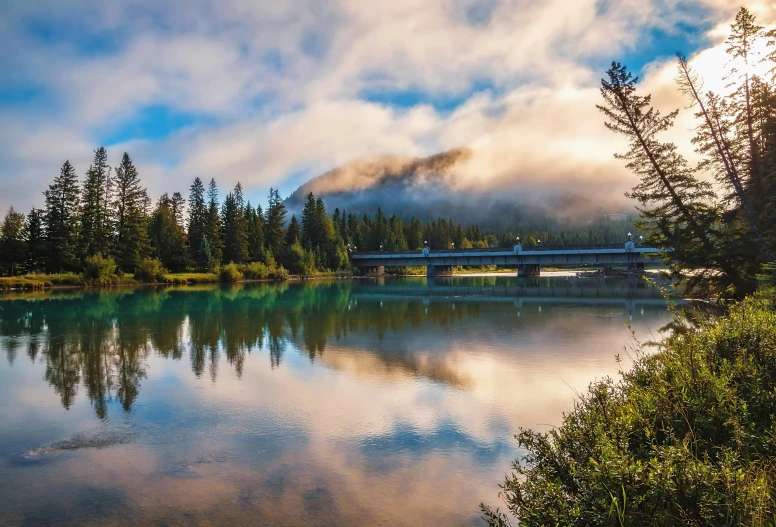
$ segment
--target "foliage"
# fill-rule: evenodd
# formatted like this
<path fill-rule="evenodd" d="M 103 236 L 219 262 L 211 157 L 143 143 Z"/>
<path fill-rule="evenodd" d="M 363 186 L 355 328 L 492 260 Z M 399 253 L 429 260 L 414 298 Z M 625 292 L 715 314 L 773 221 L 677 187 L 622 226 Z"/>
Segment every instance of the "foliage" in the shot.
<path fill-rule="evenodd" d="M 724 94 L 704 90 L 702 80 L 682 54 L 677 54 L 678 88 L 689 100 L 698 123 L 693 141 L 702 161 L 695 167 L 691 166 L 672 143 L 661 141 L 658 136 L 672 127 L 678 111 L 663 115 L 653 107 L 650 95 L 636 95 L 636 80 L 623 65 L 614 62 L 602 82 L 603 105 L 598 107 L 607 117 L 607 127 L 629 139 L 629 151 L 621 157 L 640 179 L 629 195 L 639 201 L 643 217 L 639 226 L 648 232 L 648 241 L 656 246 L 669 247 L 672 273 L 677 277 L 685 277 L 688 288 L 721 296 L 741 297 L 755 290 L 763 263 L 776 260 L 776 143 L 776 99 L 773 95 L 776 82 L 776 68 L 771 67 L 766 78 L 756 75 L 753 67 L 757 62 L 776 63 L 776 51 L 762 58 L 759 49 L 776 44 L 776 29 L 765 34 L 748 9 L 740 8 L 725 44 L 729 60 L 726 64 Z M 706 175 L 714 176 L 719 184 L 716 188 L 708 182 Z"/>
<path fill-rule="evenodd" d="M 107 152 L 103 146 L 96 150 L 94 159 L 86 174 L 86 178 L 81 189 L 81 205 L 79 213 L 79 236 L 80 256 L 83 258 L 97 254 L 107 254 L 110 246 L 112 232 L 110 214 L 111 181 L 110 176 L 111 169 L 108 163 Z"/>
<path fill-rule="evenodd" d="M 150 253 L 150 245 L 147 233 L 147 217 L 146 210 L 148 199 L 146 189 L 141 186 L 137 170 L 127 153 L 124 153 L 121 163 L 116 169 L 115 188 L 113 206 L 115 230 L 115 243 L 113 252 L 122 271 L 133 271 L 140 261 Z"/>
<path fill-rule="evenodd" d="M 59 175 L 44 193 L 46 202 L 44 218 L 47 246 L 46 254 L 47 258 L 47 268 L 51 271 L 75 270 L 80 266 L 77 257 L 77 216 L 79 208 L 79 192 L 77 178 L 75 171 L 69 161 L 65 161 Z"/>
<path fill-rule="evenodd" d="M 264 234 L 265 247 L 270 254 L 276 259 L 282 259 L 285 239 L 283 227 L 285 223 L 286 209 L 281 198 L 277 190 L 271 188 L 268 197 L 268 207 L 265 219 Z"/>
<path fill-rule="evenodd" d="M 85 281 L 91 285 L 116 285 L 119 280 L 115 273 L 117 267 L 115 262 L 112 257 L 106 257 L 99 254 L 87 257 L 84 261 L 84 267 L 83 276 Z"/>
<path fill-rule="evenodd" d="M 634 366 L 616 382 L 610 378 L 593 383 L 564 419 L 562 426 L 544 433 L 522 429 L 516 437 L 525 454 L 513 464 L 514 472 L 506 477 L 501 492 L 510 513 L 527 527 L 545 525 L 763 525 L 773 523 L 776 494 L 776 444 L 773 417 L 776 413 L 776 314 L 773 301 L 752 297 L 733 307 L 725 318 L 703 320 L 697 329 L 673 334 L 657 353 L 646 353 L 638 347 Z M 507 516 L 483 505 L 484 514 L 490 525 L 507 525 Z"/>
<path fill-rule="evenodd" d="M 4 218 L 0 228 L 0 266 L 9 271 L 12 276 L 16 274 L 16 268 L 21 264 L 23 264 L 26 257 L 27 244 L 25 238 L 25 218 L 24 214 L 18 213 L 11 207 Z"/>
<path fill-rule="evenodd" d="M 243 275 L 236 264 L 234 262 L 230 262 L 230 263 L 222 267 L 220 271 L 219 276 L 220 281 L 225 282 L 237 282 L 243 279 Z"/>
<path fill-rule="evenodd" d="M 166 281 L 167 270 L 164 267 L 163 263 L 159 259 L 153 258 L 143 258 L 136 267 L 134 275 L 135 279 L 143 283 L 157 283 Z"/>
<path fill-rule="evenodd" d="M 221 214 L 223 229 L 223 255 L 224 261 L 240 263 L 247 261 L 249 257 L 249 253 L 248 224 L 245 212 L 245 205 L 241 185 L 238 183 L 233 191 L 226 196 L 222 209 Z"/>
<path fill-rule="evenodd" d="M 296 240 L 288 248 L 287 264 L 291 273 L 304 276 L 312 276 L 316 274 L 315 256 L 310 250 L 303 248 L 298 239 Z"/>
<path fill-rule="evenodd" d="M 151 217 L 148 230 L 149 238 L 154 253 L 161 261 L 163 266 L 173 271 L 183 271 L 187 265 L 187 253 L 185 245 L 186 236 L 175 211 L 176 207 L 174 199 L 169 198 L 168 194 L 163 194 L 160 199 Z"/>
<path fill-rule="evenodd" d="M 267 279 L 270 275 L 270 270 L 263 262 L 252 262 L 252 263 L 241 265 L 239 269 L 244 278 L 252 280 Z"/>

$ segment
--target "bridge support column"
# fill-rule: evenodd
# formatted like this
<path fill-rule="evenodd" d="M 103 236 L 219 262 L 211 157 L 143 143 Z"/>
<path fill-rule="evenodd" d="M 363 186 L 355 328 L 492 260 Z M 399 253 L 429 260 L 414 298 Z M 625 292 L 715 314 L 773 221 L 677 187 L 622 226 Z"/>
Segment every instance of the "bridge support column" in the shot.
<path fill-rule="evenodd" d="M 442 277 L 446 276 L 449 277 L 453 276 L 452 266 L 441 266 L 427 265 L 427 277 Z"/>
<path fill-rule="evenodd" d="M 536 277 L 540 276 L 540 268 L 538 264 L 524 264 L 522 265 L 518 265 L 518 276 L 526 278 L 531 277 Z"/>
<path fill-rule="evenodd" d="M 362 267 L 361 269 L 363 276 L 384 276 L 385 272 L 385 266 L 375 266 L 373 267 Z"/>

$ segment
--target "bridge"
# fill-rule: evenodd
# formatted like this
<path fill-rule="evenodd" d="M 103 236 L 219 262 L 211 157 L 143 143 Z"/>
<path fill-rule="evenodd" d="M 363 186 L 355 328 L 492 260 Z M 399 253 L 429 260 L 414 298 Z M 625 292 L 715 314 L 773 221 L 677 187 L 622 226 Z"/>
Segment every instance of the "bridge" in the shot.
<path fill-rule="evenodd" d="M 643 269 L 645 264 L 667 250 L 647 247 L 628 239 L 624 244 L 569 246 L 540 246 L 525 248 L 519 243 L 511 249 L 496 248 L 492 249 L 464 249 L 430 250 L 427 246 L 418 251 L 385 252 L 381 251 L 363 252 L 350 252 L 351 264 L 365 275 L 382 276 L 386 267 L 426 266 L 428 277 L 439 276 L 451 276 L 453 266 L 480 266 L 495 265 L 517 267 L 519 276 L 528 277 L 540 275 L 540 267 L 568 267 L 591 266 L 624 267 L 635 269 Z"/>

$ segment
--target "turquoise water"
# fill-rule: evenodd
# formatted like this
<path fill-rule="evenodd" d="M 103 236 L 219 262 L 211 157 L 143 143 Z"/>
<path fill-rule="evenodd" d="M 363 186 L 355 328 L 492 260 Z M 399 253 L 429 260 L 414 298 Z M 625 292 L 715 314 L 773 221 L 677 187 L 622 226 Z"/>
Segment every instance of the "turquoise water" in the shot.
<path fill-rule="evenodd" d="M 651 340 L 671 318 L 658 292 L 642 283 L 561 278 L 472 277 L 448 279 L 333 280 L 301 283 L 37 293 L 0 296 L 0 525 L 479 525 L 479 502 L 497 503 L 497 486 L 518 451 L 512 436 L 520 426 L 544 429 L 558 424 L 579 390 L 596 378 L 617 373 L 615 357 L 629 342 L 628 321 L 642 340 Z"/>

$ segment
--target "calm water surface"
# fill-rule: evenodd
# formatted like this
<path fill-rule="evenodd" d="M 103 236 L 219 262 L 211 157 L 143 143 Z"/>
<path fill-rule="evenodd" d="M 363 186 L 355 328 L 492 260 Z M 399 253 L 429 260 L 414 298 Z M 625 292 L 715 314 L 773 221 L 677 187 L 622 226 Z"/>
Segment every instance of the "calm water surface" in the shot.
<path fill-rule="evenodd" d="M 630 340 L 626 322 L 646 341 L 672 319 L 656 290 L 623 282 L 556 278 L 469 278 L 435 280 L 323 281 L 279 285 L 259 284 L 86 292 L 54 292 L 0 297 L 0 525 L 479 525 L 479 501 L 496 502 L 497 486 L 518 451 L 512 436 L 520 426 L 542 429 L 558 424 L 575 397 L 592 380 L 618 371 L 614 358 Z"/>

